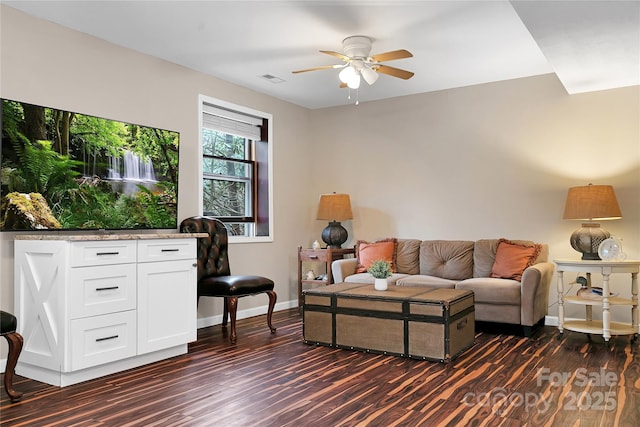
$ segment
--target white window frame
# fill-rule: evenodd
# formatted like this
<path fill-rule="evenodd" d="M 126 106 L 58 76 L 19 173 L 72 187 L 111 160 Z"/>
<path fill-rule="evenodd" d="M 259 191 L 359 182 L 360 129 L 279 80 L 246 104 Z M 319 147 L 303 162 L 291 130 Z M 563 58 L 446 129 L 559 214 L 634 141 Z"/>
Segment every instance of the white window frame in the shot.
<path fill-rule="evenodd" d="M 202 162 L 203 156 L 202 136 L 203 123 L 204 103 L 209 104 L 214 106 L 265 119 L 268 121 L 268 145 L 268 177 L 269 181 L 268 185 L 269 213 L 269 232 L 268 236 L 239 236 L 229 235 L 229 243 L 249 243 L 272 242 L 274 241 L 273 174 L 274 169 L 273 160 L 273 118 L 271 114 L 264 112 L 252 109 L 215 98 L 200 94 L 198 98 L 198 192 L 199 214 L 203 215 L 203 166 Z M 251 224 L 251 228 L 255 231 L 255 224 Z"/>

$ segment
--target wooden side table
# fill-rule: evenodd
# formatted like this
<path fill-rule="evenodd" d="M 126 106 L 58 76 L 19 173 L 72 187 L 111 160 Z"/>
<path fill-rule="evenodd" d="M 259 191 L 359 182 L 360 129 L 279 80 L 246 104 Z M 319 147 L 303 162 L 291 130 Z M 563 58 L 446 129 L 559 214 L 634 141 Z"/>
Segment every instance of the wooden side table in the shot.
<path fill-rule="evenodd" d="M 558 328 L 561 335 L 565 329 L 588 334 L 601 334 L 607 343 L 612 335 L 633 335 L 633 341 L 637 340 L 639 320 L 638 315 L 638 274 L 640 270 L 640 260 L 612 261 L 588 260 L 554 260 L 557 266 L 557 287 L 559 303 L 558 308 Z M 564 296 L 563 274 L 565 271 L 580 272 L 587 272 L 587 286 L 591 288 L 591 273 L 601 274 L 603 278 L 603 299 L 588 299 L 577 296 Z M 631 273 L 631 298 L 616 297 L 610 296 L 610 287 L 609 283 L 610 275 L 617 273 Z M 610 317 L 610 305 L 625 305 L 631 307 L 631 323 L 611 322 Z M 586 307 L 586 315 L 584 320 L 578 320 L 564 321 L 564 307 L 565 303 L 579 304 Z M 592 319 L 592 310 L 594 306 L 602 308 L 602 321 L 596 321 Z"/>
<path fill-rule="evenodd" d="M 298 307 L 302 307 L 302 289 L 303 285 L 327 285 L 332 283 L 331 263 L 335 260 L 342 259 L 347 255 L 351 255 L 355 254 L 355 248 L 335 248 L 313 249 L 306 249 L 298 245 Z M 309 280 L 303 277 L 302 264 L 305 262 L 324 264 L 324 269 L 326 273 L 326 278 L 321 280 Z"/>

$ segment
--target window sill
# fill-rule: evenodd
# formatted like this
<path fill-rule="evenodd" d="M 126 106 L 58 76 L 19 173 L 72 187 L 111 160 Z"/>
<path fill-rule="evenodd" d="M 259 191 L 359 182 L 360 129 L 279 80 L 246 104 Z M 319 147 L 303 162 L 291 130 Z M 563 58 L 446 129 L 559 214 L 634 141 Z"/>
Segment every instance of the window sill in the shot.
<path fill-rule="evenodd" d="M 244 243 L 273 243 L 273 236 L 255 237 L 233 236 L 229 236 L 228 239 L 229 244 Z"/>

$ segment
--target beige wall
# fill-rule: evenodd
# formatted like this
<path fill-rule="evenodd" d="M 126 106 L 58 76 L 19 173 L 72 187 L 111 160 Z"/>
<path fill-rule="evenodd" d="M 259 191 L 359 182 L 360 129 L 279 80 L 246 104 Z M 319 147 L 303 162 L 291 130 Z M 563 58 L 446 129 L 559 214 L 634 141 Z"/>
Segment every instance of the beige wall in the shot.
<path fill-rule="evenodd" d="M 604 225 L 622 239 L 630 258 L 640 258 L 640 90 L 636 87 L 568 96 L 553 74 L 323 110 L 308 110 L 231 84 L 22 14 L 5 6 L 0 6 L 1 32 L 0 96 L 89 114 L 181 131 L 179 202 L 180 219 L 198 213 L 197 179 L 197 95 L 202 94 L 274 114 L 274 189 L 275 239 L 273 243 L 233 245 L 230 252 L 234 273 L 258 273 L 274 278 L 281 304 L 296 298 L 296 245 L 310 245 L 326 224 L 313 218 L 319 193 L 346 192 L 351 195 L 355 219 L 344 223 L 350 233 L 350 241 L 390 236 L 436 239 L 520 238 L 549 243 L 552 257 L 576 257 L 567 240 L 578 224 L 561 219 L 567 187 L 589 183 L 615 185 L 624 218 Z M 0 308 L 13 309 L 13 233 L 0 233 Z M 221 313 L 221 302 L 210 299 L 200 306 L 200 317 Z M 242 300 L 240 309 L 265 305 L 259 297 Z M 619 316 L 627 319 L 628 309 Z M 619 289 L 627 291 L 626 281 Z"/>

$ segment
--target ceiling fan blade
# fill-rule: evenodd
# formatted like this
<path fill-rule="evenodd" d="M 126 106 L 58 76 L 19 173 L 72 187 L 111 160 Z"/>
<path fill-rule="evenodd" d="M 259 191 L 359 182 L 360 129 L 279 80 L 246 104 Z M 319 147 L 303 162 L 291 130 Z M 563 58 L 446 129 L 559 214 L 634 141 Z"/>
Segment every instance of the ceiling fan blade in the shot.
<path fill-rule="evenodd" d="M 328 65 L 326 66 L 314 67 L 312 68 L 299 70 L 293 71 L 291 72 L 295 74 L 312 71 L 335 68 L 342 67 L 342 65 L 334 66 L 336 65 Z"/>
<path fill-rule="evenodd" d="M 384 65 L 378 65 L 373 68 L 378 72 L 385 74 L 407 80 L 413 77 L 414 73 L 412 72 Z"/>
<path fill-rule="evenodd" d="M 377 54 L 370 58 L 375 62 L 383 62 L 387 61 L 400 59 L 414 57 L 409 51 L 402 49 L 403 50 L 398 50 Z"/>
<path fill-rule="evenodd" d="M 350 58 L 344 54 L 333 51 L 330 51 L 320 50 L 320 52 L 328 55 L 336 57 L 346 62 L 350 61 Z"/>
<path fill-rule="evenodd" d="M 346 88 L 347 86 L 347 84 L 345 83 L 340 82 L 342 83 L 339 85 L 339 88 Z"/>

